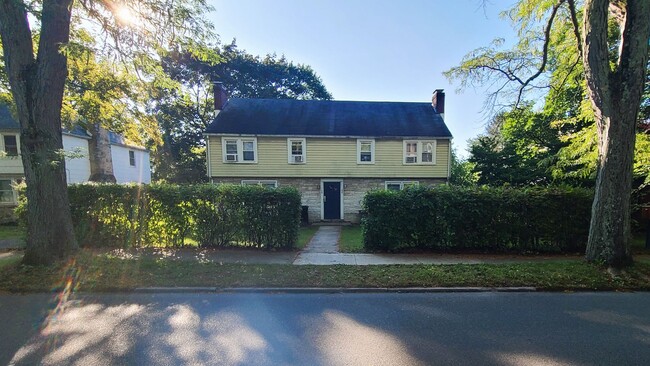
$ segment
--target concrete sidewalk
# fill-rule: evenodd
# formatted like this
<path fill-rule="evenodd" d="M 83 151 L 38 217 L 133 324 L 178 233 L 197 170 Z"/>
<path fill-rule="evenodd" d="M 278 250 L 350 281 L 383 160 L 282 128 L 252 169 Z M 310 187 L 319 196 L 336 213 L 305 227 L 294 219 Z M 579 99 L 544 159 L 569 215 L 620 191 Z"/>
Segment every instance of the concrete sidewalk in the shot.
<path fill-rule="evenodd" d="M 10 239 L 0 239 L 0 250 L 20 249 L 24 248 L 25 244 L 23 239 L 12 238 Z"/>
<path fill-rule="evenodd" d="M 533 263 L 580 259 L 583 256 L 536 256 L 526 257 L 510 255 L 497 256 L 493 255 L 479 255 L 433 254 L 375 254 L 343 253 L 301 253 L 292 264 L 297 265 L 334 265 L 338 264 L 347 265 L 377 265 L 400 264 L 435 264 L 439 265 L 452 264 L 496 264 L 519 263 Z"/>

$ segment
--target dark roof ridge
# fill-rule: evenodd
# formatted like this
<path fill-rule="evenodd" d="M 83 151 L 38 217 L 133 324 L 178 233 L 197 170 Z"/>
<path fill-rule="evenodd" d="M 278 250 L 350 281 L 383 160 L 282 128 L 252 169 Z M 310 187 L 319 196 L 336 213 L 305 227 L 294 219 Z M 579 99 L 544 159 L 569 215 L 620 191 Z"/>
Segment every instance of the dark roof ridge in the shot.
<path fill-rule="evenodd" d="M 395 101 L 373 100 L 348 100 L 328 99 L 330 100 L 322 99 L 303 99 L 281 98 L 253 98 L 233 97 L 228 100 L 247 100 L 270 101 L 280 101 L 303 102 L 332 102 L 337 103 L 341 102 L 346 103 L 383 103 L 406 104 L 431 104 L 430 101 L 421 102 L 415 101 Z"/>
<path fill-rule="evenodd" d="M 416 137 L 429 137 L 452 138 L 451 134 L 444 122 L 442 114 L 436 112 L 430 102 L 360 101 L 314 100 L 274 99 L 232 98 L 224 105 L 222 110 L 204 132 L 214 134 L 284 135 L 327 136 L 356 136 L 397 137 L 401 136 Z"/>

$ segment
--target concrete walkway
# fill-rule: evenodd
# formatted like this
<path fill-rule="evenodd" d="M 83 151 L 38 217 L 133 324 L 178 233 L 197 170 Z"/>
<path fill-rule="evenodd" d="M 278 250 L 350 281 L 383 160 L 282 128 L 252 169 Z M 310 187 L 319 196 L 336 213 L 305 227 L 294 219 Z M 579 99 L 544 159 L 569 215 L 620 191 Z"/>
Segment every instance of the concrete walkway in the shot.
<path fill-rule="evenodd" d="M 338 246 L 338 242 L 340 238 L 341 230 L 341 226 L 321 226 L 301 253 L 325 253 L 334 254 L 339 253 Z"/>

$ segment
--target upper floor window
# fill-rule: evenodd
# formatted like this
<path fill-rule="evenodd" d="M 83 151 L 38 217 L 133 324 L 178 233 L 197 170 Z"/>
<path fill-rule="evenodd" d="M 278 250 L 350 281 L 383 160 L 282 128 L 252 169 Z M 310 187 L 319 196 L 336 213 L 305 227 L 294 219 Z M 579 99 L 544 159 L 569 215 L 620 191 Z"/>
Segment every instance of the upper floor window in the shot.
<path fill-rule="evenodd" d="M 357 164 L 374 164 L 375 160 L 375 139 L 357 139 Z"/>
<path fill-rule="evenodd" d="M 301 164 L 306 162 L 306 139 L 302 138 L 287 138 L 288 156 L 288 164 Z"/>
<path fill-rule="evenodd" d="M 130 150 L 129 153 L 129 160 L 130 166 L 136 166 L 135 153 L 134 151 Z"/>
<path fill-rule="evenodd" d="M 3 150 L 7 157 L 8 156 L 17 156 L 18 154 L 18 146 L 17 135 L 3 135 L 3 140 L 4 146 Z"/>
<path fill-rule="evenodd" d="M 257 142 L 256 138 L 222 138 L 223 152 L 223 161 L 227 163 L 257 163 Z"/>
<path fill-rule="evenodd" d="M 404 145 L 403 160 L 404 164 L 435 164 L 435 158 L 436 140 L 405 140 Z"/>

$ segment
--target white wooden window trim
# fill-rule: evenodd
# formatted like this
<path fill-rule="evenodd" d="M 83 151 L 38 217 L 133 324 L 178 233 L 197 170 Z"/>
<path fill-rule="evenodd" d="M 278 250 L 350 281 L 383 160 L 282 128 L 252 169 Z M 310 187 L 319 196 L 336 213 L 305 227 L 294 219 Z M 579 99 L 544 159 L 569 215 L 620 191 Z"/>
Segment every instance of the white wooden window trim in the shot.
<path fill-rule="evenodd" d="M 385 189 L 389 190 L 388 189 L 388 186 L 391 185 L 398 185 L 400 186 L 400 190 L 403 190 L 405 186 L 406 185 L 410 185 L 419 186 L 419 181 L 386 181 L 385 184 Z"/>
<path fill-rule="evenodd" d="M 223 162 L 229 164 L 233 163 L 246 164 L 253 164 L 258 162 L 258 157 L 257 138 L 253 137 L 232 138 L 226 137 L 222 137 L 222 148 Z M 253 148 L 254 160 L 244 160 L 244 151 L 243 147 L 245 142 L 253 142 Z M 231 154 L 227 153 L 227 142 L 235 142 L 236 144 L 237 150 L 236 154 L 231 152 Z M 245 151 L 251 151 L 250 149 Z M 229 156 L 232 160 L 229 160 Z"/>
<path fill-rule="evenodd" d="M 375 164 L 375 139 L 357 139 L 357 164 Z M 370 148 L 371 160 L 369 161 L 362 161 L 361 156 L 362 151 L 361 150 L 361 146 L 365 143 L 370 143 Z"/>
<path fill-rule="evenodd" d="M 306 150 L 307 152 L 306 139 L 304 138 L 287 138 L 288 164 L 306 164 Z M 302 146 L 302 154 L 293 154 L 292 147 L 293 142 L 300 142 Z"/>
<path fill-rule="evenodd" d="M 436 158 L 437 140 L 403 140 L 403 165 L 436 165 Z M 423 155 L 425 146 L 430 143 L 433 145 L 432 148 L 432 157 L 431 162 L 423 162 Z M 415 162 L 408 162 L 407 158 L 414 155 L 407 155 L 407 148 L 408 144 L 416 144 Z"/>
<path fill-rule="evenodd" d="M 7 136 L 15 136 L 16 140 L 17 148 L 17 156 L 21 156 L 20 141 L 20 136 L 19 134 L 9 133 L 4 133 L 0 134 L 0 151 L 2 155 L 2 156 L 9 157 L 16 157 L 7 155 L 5 149 L 6 149 L 5 144 L 4 137 Z"/>
<path fill-rule="evenodd" d="M 243 185 L 263 185 L 261 186 L 269 185 L 273 185 L 274 188 L 277 188 L 278 185 L 277 180 L 242 180 L 241 183 Z"/>

